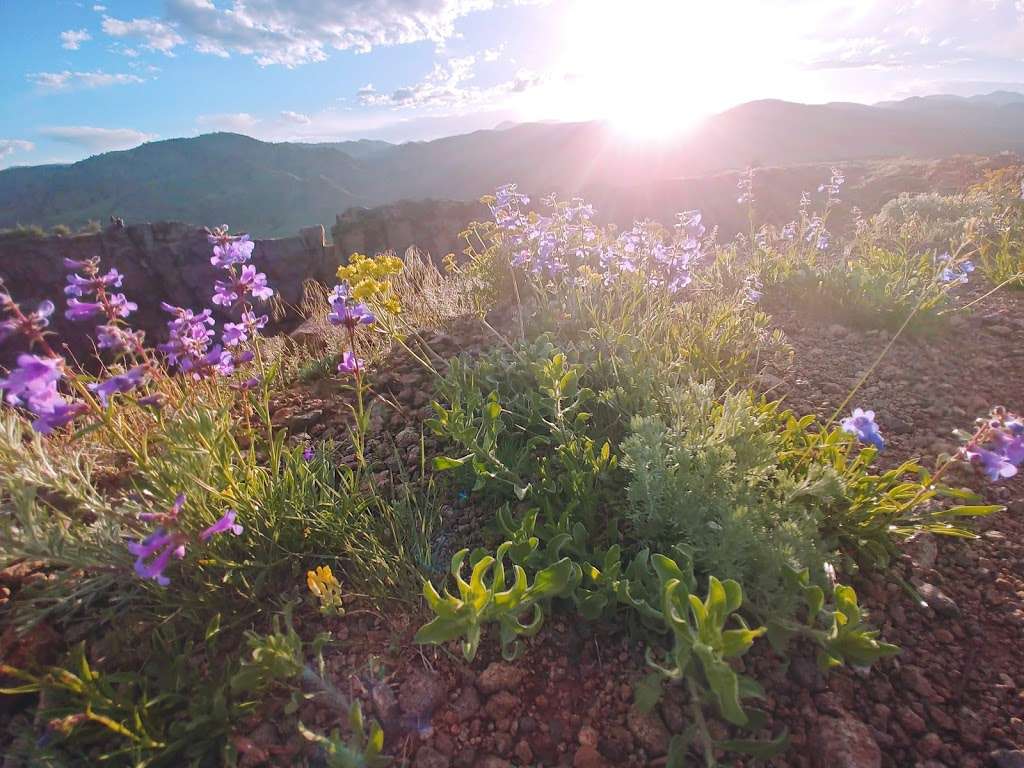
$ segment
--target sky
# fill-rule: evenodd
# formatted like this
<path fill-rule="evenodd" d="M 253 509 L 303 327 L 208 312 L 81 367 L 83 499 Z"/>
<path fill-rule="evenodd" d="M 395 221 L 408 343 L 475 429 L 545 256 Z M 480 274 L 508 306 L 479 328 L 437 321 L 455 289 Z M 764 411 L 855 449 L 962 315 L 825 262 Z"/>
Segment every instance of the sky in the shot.
<path fill-rule="evenodd" d="M 776 98 L 812 103 L 843 101 L 871 102 L 934 93 L 975 94 L 1000 89 L 1024 91 L 1024 0 L 180 0 L 0 0 L 0 167 L 66 162 L 148 141 L 230 130 L 270 141 L 425 140 L 525 120 L 605 120 L 638 142 L 683 129 L 705 116 L 751 99 Z"/>

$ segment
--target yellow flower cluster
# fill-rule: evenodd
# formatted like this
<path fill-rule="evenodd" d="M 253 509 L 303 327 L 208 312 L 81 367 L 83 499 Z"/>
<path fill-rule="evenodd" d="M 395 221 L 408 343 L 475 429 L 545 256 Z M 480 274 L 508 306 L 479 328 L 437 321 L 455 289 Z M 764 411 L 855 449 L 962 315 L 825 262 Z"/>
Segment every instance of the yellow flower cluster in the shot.
<path fill-rule="evenodd" d="M 307 572 L 307 585 L 310 592 L 319 599 L 321 612 L 325 614 L 342 615 L 344 611 L 342 605 L 341 585 L 334 576 L 330 566 L 323 565 Z"/>
<path fill-rule="evenodd" d="M 373 258 L 357 253 L 353 253 L 347 264 L 339 267 L 336 274 L 339 280 L 347 282 L 350 287 L 350 295 L 353 300 L 367 303 L 376 308 L 382 308 L 393 313 L 398 313 L 401 309 L 399 301 L 392 288 L 390 278 L 401 272 L 404 265 L 401 259 L 390 255 L 379 255 Z"/>

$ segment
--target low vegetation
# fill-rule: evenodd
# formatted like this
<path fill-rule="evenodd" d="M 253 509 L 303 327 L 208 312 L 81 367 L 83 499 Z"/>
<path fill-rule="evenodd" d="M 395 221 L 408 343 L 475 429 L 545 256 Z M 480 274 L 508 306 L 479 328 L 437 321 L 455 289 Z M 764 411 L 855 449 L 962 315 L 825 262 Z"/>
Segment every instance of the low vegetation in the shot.
<path fill-rule="evenodd" d="M 11 765 L 231 765 L 253 757 L 244 732 L 272 701 L 306 744 L 308 765 L 385 766 L 385 734 L 324 661 L 335 620 L 354 611 L 403 612 L 418 626 L 415 643 L 444 646 L 472 662 L 486 645 L 519 659 L 552 613 L 629 630 L 647 649 L 649 693 L 681 685 L 691 709 L 687 727 L 673 736 L 667 764 L 680 767 L 691 753 L 710 766 L 742 754 L 765 757 L 787 749 L 786 733 L 764 728 L 763 687 L 737 660 L 761 643 L 784 655 L 794 644 L 813 645 L 823 671 L 842 665 L 866 668 L 900 652 L 883 638 L 850 580 L 859 572 L 890 569 L 904 539 L 921 532 L 971 538 L 972 519 L 1001 510 L 949 481 L 953 467 L 973 464 L 997 483 L 1024 465 L 1024 422 L 997 404 L 964 432 L 958 451 L 892 465 L 880 461 L 886 440 L 871 410 L 854 408 L 856 389 L 830 418 L 794 412 L 762 393 L 764 376 L 789 366 L 793 349 L 771 320 L 775 308 L 797 304 L 829 320 L 899 332 L 934 332 L 970 302 L 961 292 L 1022 285 L 1024 216 L 1019 177 L 1006 173 L 960 198 L 901 198 L 844 239 L 829 233 L 829 217 L 842 203 L 843 174 L 837 169 L 785 227 L 758 226 L 756 175 L 742 177 L 738 197 L 749 210 L 750 232 L 721 244 L 697 211 L 682 212 L 672 228 L 643 221 L 624 231 L 596 225 L 592 208 L 581 200 L 531 202 L 511 184 L 484 200 L 494 217 L 468 230 L 466 254 L 443 275 L 418 259 L 354 256 L 338 270 L 339 285 L 310 289 L 306 310 L 318 321 L 324 346 L 312 352 L 262 335 L 273 287 L 252 263 L 249 237 L 211 230 L 212 263 L 223 270 L 210 299 L 234 318 L 218 327 L 210 310 L 168 306 L 168 337 L 153 345 L 131 328 L 132 304 L 121 276 L 95 259 L 68 263 L 67 317 L 94 326 L 99 367 L 80 368 L 61 357 L 47 327 L 55 304 L 24 308 L 0 291 L 0 336 L 26 350 L 0 382 L 8 406 L 0 418 L 0 568 L 23 565 L 43 575 L 0 607 L 4 623 L 25 636 L 45 625 L 59 638 L 53 664 L 0 664 L 3 694 L 36 697 L 36 730 L 10 742 Z M 401 351 L 436 382 L 432 417 L 419 425 L 421 476 L 387 484 L 371 446 L 379 430 L 374 374 L 389 352 Z M 348 434 L 338 442 L 312 440 L 275 422 L 274 397 L 300 384 L 328 380 L 346 389 Z M 478 315 L 494 340 L 489 352 L 445 359 L 429 347 L 430 330 L 466 313 Z M 439 509 L 453 498 L 474 499 L 472 531 L 445 529 Z M 303 717 L 320 706 L 348 713 L 347 725 L 328 733 Z M 430 455 L 425 434 L 444 448 Z"/>

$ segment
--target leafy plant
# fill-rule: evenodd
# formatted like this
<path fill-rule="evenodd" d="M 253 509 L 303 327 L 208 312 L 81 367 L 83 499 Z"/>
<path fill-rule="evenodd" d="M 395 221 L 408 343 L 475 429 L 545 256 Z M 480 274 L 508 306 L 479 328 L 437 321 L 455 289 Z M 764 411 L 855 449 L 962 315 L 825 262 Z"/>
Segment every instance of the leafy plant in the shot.
<path fill-rule="evenodd" d="M 303 737 L 323 748 L 328 768 L 383 768 L 391 763 L 391 759 L 382 755 L 384 743 L 384 733 L 377 720 L 371 720 L 367 729 L 364 719 L 360 702 L 356 699 L 349 709 L 349 724 L 351 735 L 348 741 L 343 740 L 338 729 L 333 730 L 328 738 L 314 732 L 300 722 L 298 728 Z"/>
<path fill-rule="evenodd" d="M 424 583 L 423 593 L 428 605 L 436 617 L 417 632 L 415 642 L 437 644 L 462 637 L 462 651 L 468 662 L 476 656 L 484 624 L 498 622 L 503 656 L 510 660 L 518 656 L 521 648 L 517 638 L 534 636 L 542 626 L 544 615 L 542 602 L 565 593 L 572 570 L 572 563 L 567 557 L 538 572 L 530 585 L 525 571 L 519 564 L 513 564 L 512 584 L 507 584 L 504 559 L 512 548 L 512 542 L 506 542 L 499 546 L 495 556 L 485 555 L 473 564 L 469 582 L 462 579 L 461 570 L 470 550 L 462 549 L 452 557 L 451 570 L 459 595 L 452 595 L 447 588 L 441 596 L 429 581 Z M 527 623 L 521 623 L 521 617 L 528 612 L 532 616 Z"/>

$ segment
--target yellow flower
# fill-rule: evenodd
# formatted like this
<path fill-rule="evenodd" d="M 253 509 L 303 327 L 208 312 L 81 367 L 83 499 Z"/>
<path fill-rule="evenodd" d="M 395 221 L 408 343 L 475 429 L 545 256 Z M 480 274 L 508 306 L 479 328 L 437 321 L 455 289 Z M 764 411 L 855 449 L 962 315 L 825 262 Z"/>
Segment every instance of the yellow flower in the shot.
<path fill-rule="evenodd" d="M 344 612 L 342 606 L 341 586 L 333 574 L 330 566 L 323 565 L 307 572 L 307 586 L 309 590 L 320 601 L 322 613 L 340 615 Z"/>
<path fill-rule="evenodd" d="M 351 297 L 357 301 L 366 302 L 377 308 L 382 308 L 394 314 L 400 311 L 400 304 L 393 292 L 390 282 L 391 277 L 400 273 L 404 266 L 402 260 L 394 256 L 382 255 L 371 259 L 362 254 L 353 253 L 349 259 L 348 264 L 340 266 L 337 271 L 338 278 L 349 284 Z"/>

